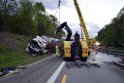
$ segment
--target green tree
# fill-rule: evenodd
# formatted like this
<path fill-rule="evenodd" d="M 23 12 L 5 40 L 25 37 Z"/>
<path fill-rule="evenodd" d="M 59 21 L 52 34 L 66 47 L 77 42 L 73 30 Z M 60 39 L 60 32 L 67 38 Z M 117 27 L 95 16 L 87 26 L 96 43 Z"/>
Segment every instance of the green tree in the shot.
<path fill-rule="evenodd" d="M 43 27 L 45 27 L 46 23 L 46 19 L 44 15 L 43 15 L 45 12 L 45 8 L 42 3 L 43 2 L 36 2 L 34 6 L 34 8 L 35 14 L 34 12 L 35 21 L 37 29 L 38 32 L 36 32 L 40 35 L 43 34 L 41 33 L 45 31 L 43 31 Z"/>
<path fill-rule="evenodd" d="M 124 40 L 124 37 L 123 39 L 124 35 L 124 13 L 122 13 L 122 15 L 118 17 L 113 18 L 111 23 L 105 26 L 104 27 L 103 29 L 98 32 L 98 36 L 95 38 L 103 44 L 101 45 L 108 46 L 120 47 L 124 46 L 124 42 L 123 44 Z"/>
<path fill-rule="evenodd" d="M 0 23 L 2 28 L 0 30 L 6 32 L 10 29 L 9 28 L 7 25 L 9 24 L 8 19 L 9 16 L 14 14 L 16 10 L 17 6 L 17 1 L 15 0 L 0 0 L 0 12 L 1 22 Z M 3 24 L 5 25 L 2 25 Z"/>
<path fill-rule="evenodd" d="M 33 12 L 33 8 L 32 3 L 28 0 L 20 0 L 20 2 L 21 8 L 20 6 L 19 18 L 18 16 L 19 20 L 20 20 L 18 26 L 19 24 L 18 29 L 21 31 L 19 33 L 26 35 L 31 35 L 32 29 L 34 28 L 33 24 L 33 20 L 32 16 Z"/>

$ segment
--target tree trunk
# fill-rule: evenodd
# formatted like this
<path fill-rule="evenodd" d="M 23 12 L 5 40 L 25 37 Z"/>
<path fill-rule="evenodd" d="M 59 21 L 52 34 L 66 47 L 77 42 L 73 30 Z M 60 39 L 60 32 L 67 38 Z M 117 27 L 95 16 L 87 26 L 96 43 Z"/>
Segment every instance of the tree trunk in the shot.
<path fill-rule="evenodd" d="M 7 32 L 7 6 L 6 8 L 7 4 L 7 0 L 4 0 L 4 27 L 3 31 L 6 32 Z"/>

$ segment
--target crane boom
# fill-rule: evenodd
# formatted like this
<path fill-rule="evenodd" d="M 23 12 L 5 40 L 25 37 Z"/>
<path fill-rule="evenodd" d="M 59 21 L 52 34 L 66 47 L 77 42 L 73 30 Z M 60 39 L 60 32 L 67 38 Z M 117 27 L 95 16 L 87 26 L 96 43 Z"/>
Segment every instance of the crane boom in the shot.
<path fill-rule="evenodd" d="M 81 13 L 80 9 L 78 5 L 77 0 L 74 0 L 74 3 L 76 10 L 77 11 L 80 22 L 80 24 L 83 29 L 86 39 L 87 40 L 91 39 L 90 38 L 88 32 L 86 28 L 85 21 L 84 23 L 83 17 Z"/>

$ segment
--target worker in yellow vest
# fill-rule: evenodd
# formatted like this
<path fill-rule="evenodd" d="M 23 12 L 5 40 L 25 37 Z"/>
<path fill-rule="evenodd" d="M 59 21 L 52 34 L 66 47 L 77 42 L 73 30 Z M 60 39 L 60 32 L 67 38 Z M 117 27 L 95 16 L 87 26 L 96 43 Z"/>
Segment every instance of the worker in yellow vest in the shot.
<path fill-rule="evenodd" d="M 59 46 L 57 44 L 55 48 L 56 48 L 56 55 L 58 58 L 59 54 Z"/>

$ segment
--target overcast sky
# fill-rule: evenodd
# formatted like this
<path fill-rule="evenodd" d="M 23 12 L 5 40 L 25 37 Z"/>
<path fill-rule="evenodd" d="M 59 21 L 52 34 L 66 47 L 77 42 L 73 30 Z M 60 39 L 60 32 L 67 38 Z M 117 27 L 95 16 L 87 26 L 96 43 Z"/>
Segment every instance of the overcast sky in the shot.
<path fill-rule="evenodd" d="M 83 16 L 84 20 L 90 36 L 92 38 L 96 36 L 97 36 L 98 31 L 102 28 L 103 28 L 103 26 L 110 23 L 112 19 L 112 18 L 116 17 L 118 13 L 124 6 L 124 0 L 77 0 Z M 80 29 L 79 23 L 80 24 L 79 20 L 74 4 L 73 0 L 61 0 L 60 13 L 60 21 L 61 23 L 65 21 L 67 21 L 69 26 L 70 26 L 71 30 L 72 28 L 73 33 L 75 33 L 75 31 L 81 32 Z M 49 14 L 55 15 L 56 9 L 57 9 L 58 1 L 59 0 L 36 0 L 34 1 L 43 2 L 44 6 L 45 6 L 46 10 Z M 59 10 L 56 15 L 56 16 L 59 20 Z"/>

